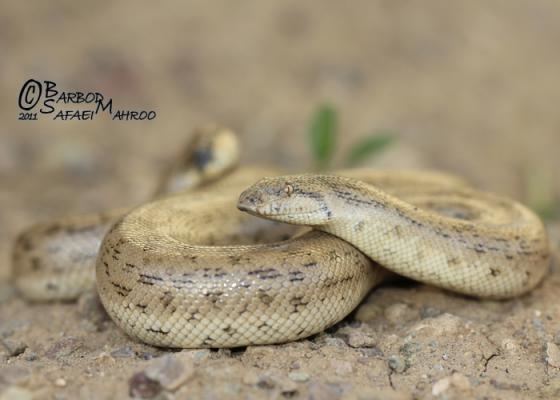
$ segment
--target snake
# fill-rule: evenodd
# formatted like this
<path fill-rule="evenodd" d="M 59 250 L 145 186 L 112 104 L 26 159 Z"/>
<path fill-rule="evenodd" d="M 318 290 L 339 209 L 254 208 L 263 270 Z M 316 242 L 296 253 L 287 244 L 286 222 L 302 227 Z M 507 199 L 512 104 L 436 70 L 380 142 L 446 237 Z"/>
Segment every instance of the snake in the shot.
<path fill-rule="evenodd" d="M 95 288 L 107 313 L 126 334 L 150 345 L 173 348 L 227 348 L 251 345 L 283 343 L 308 337 L 330 327 L 350 314 L 373 288 L 397 276 L 404 277 L 474 298 L 509 299 L 530 292 L 545 278 L 551 256 L 545 226 L 535 213 L 517 201 L 475 189 L 454 175 L 430 171 L 385 171 L 360 168 L 313 174 L 286 175 L 276 168 L 263 166 L 238 166 L 239 144 L 233 131 L 212 125 L 197 133 L 185 152 L 167 172 L 151 200 L 137 206 L 39 224 L 22 233 L 14 244 L 13 262 L 16 286 L 25 298 L 31 301 L 73 300 L 86 290 Z"/>

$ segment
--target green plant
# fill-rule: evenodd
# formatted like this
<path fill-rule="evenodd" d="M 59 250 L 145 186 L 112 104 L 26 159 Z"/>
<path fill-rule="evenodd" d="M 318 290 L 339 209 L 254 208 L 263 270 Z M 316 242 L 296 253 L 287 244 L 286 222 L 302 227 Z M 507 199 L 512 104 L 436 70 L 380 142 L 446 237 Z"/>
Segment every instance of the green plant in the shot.
<path fill-rule="evenodd" d="M 311 142 L 311 148 L 313 155 L 316 169 L 321 170 L 325 170 L 331 168 L 337 142 L 338 130 L 338 118 L 336 110 L 328 104 L 324 104 L 317 109 L 312 117 L 309 130 Z M 375 131 L 370 135 L 366 136 L 353 145 L 344 159 L 344 166 L 355 166 L 379 154 L 388 148 L 396 140 L 392 131 Z"/>

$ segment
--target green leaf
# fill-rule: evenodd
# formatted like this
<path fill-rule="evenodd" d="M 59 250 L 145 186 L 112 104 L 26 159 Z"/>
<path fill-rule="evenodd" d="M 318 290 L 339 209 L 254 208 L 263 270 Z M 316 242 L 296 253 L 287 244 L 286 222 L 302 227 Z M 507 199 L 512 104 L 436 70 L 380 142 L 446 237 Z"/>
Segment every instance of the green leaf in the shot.
<path fill-rule="evenodd" d="M 337 114 L 333 107 L 329 105 L 322 105 L 315 113 L 312 118 L 310 129 L 311 148 L 316 165 L 320 169 L 326 169 L 329 165 L 333 157 L 335 146 L 337 130 Z"/>
<path fill-rule="evenodd" d="M 378 132 L 361 140 L 352 147 L 346 160 L 346 164 L 349 166 L 354 166 L 369 158 L 379 154 L 394 142 L 396 138 L 391 132 Z"/>

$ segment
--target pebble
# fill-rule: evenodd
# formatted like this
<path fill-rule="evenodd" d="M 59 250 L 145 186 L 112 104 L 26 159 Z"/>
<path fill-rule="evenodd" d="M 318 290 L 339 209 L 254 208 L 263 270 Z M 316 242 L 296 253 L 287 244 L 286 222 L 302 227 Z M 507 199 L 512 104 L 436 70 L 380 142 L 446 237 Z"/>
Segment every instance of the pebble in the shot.
<path fill-rule="evenodd" d="M 401 373 L 405 371 L 406 367 L 406 363 L 403 357 L 397 355 L 393 355 L 389 357 L 388 362 L 389 367 L 394 371 L 398 373 Z"/>
<path fill-rule="evenodd" d="M 407 342 L 402 345 L 399 350 L 404 356 L 409 357 L 421 351 L 422 347 L 419 343 L 415 342 Z"/>
<path fill-rule="evenodd" d="M 298 391 L 298 385 L 294 382 L 291 380 L 286 379 L 282 379 L 279 383 L 280 383 L 280 391 L 284 397 L 291 397 L 296 395 Z"/>
<path fill-rule="evenodd" d="M 309 380 L 310 379 L 310 375 L 307 373 L 303 371 L 293 371 L 289 373 L 288 376 L 292 381 L 299 382 L 305 382 Z"/>
<path fill-rule="evenodd" d="M 453 387 L 461 391 L 466 391 L 470 389 L 471 385 L 469 379 L 465 376 L 459 373 L 453 373 L 453 375 L 443 378 L 434 383 L 432 387 L 432 395 L 437 396 L 445 392 L 451 387 Z"/>
<path fill-rule="evenodd" d="M 194 364 L 191 358 L 179 355 L 181 354 L 168 354 L 155 360 L 144 370 L 144 374 L 151 380 L 155 381 L 164 388 L 168 390 L 175 390 L 181 386 L 194 376 L 195 370 Z"/>
<path fill-rule="evenodd" d="M 149 399 L 154 397 L 158 395 L 162 390 L 161 386 L 158 381 L 153 380 L 146 376 L 144 372 L 140 372 L 135 374 L 130 378 L 129 383 L 129 396 L 135 398 Z"/>
<path fill-rule="evenodd" d="M 345 347 L 347 346 L 346 342 L 342 339 L 337 337 L 325 337 L 324 340 L 324 344 L 328 346 L 341 347 Z"/>
<path fill-rule="evenodd" d="M 58 359 L 69 356 L 77 350 L 82 346 L 82 342 L 74 337 L 66 337 L 56 342 L 46 351 L 45 356 L 50 359 Z"/>
<path fill-rule="evenodd" d="M 440 310 L 436 308 L 427 306 L 423 306 L 420 310 L 420 316 L 422 319 L 429 318 L 433 318 L 438 316 L 444 313 Z"/>
<path fill-rule="evenodd" d="M 27 344 L 21 341 L 7 338 L 9 339 L 1 339 L 0 342 L 6 350 L 8 357 L 16 357 L 21 354 L 24 353 L 27 348 Z"/>
<path fill-rule="evenodd" d="M 367 322 L 375 320 L 379 316 L 381 315 L 382 311 L 380 306 L 376 304 L 372 303 L 366 303 L 361 305 L 357 311 L 355 315 L 355 320 L 362 322 Z"/>
<path fill-rule="evenodd" d="M 271 377 L 267 375 L 261 375 L 258 380 L 257 385 L 259 388 L 267 390 L 271 390 L 275 388 L 276 384 L 275 380 Z"/>
<path fill-rule="evenodd" d="M 515 340 L 511 338 L 504 338 L 500 344 L 502 349 L 511 354 L 514 354 L 518 352 L 519 348 L 519 347 Z"/>
<path fill-rule="evenodd" d="M 375 347 L 377 342 L 376 337 L 359 331 L 353 331 L 348 334 L 347 343 L 350 347 L 355 348 L 370 348 Z"/>
<path fill-rule="evenodd" d="M 383 357 L 384 355 L 383 351 L 376 347 L 372 347 L 370 348 L 364 348 L 360 351 L 363 356 L 368 357 L 372 357 L 376 358 Z"/>
<path fill-rule="evenodd" d="M 54 382 L 55 386 L 60 387 L 66 387 L 67 383 L 65 379 L 63 378 L 57 378 Z"/>
<path fill-rule="evenodd" d="M 26 352 L 24 358 L 25 360 L 30 362 L 38 360 L 39 357 L 38 356 L 36 352 L 30 351 L 31 352 Z"/>
<path fill-rule="evenodd" d="M 553 367 L 558 368 L 560 368 L 560 350 L 556 344 L 551 342 L 548 342 L 546 346 L 546 359 L 547 363 Z"/>
<path fill-rule="evenodd" d="M 450 381 L 449 377 L 444 377 L 446 378 L 441 379 L 434 383 L 432 387 L 432 395 L 437 396 L 447 391 L 450 385 Z"/>
<path fill-rule="evenodd" d="M 432 337 L 454 335 L 458 334 L 464 322 L 458 317 L 449 313 L 445 313 L 433 318 L 427 318 L 415 324 L 411 329 L 412 332 L 422 331 L 428 329 L 429 329 L 429 333 Z"/>

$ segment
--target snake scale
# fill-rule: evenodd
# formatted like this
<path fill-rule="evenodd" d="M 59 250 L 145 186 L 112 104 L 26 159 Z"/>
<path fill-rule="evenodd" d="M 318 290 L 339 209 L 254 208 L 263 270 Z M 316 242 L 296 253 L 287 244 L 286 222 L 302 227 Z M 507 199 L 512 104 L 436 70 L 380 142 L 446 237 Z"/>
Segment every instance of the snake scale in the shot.
<path fill-rule="evenodd" d="M 262 167 L 235 168 L 239 150 L 235 135 L 226 129 L 209 128 L 196 135 L 185 157 L 179 160 L 164 179 L 154 200 L 129 210 L 115 210 L 103 214 L 73 217 L 32 227 L 17 239 L 14 249 L 15 283 L 25 298 L 36 301 L 73 299 L 95 284 L 105 309 L 118 326 L 131 336 L 152 345 L 183 348 L 226 347 L 284 342 L 299 339 L 324 330 L 349 314 L 372 288 L 394 273 L 463 294 L 484 298 L 506 299 L 531 291 L 544 277 L 551 259 L 545 228 L 537 216 L 518 202 L 475 190 L 454 176 L 429 172 L 386 172 L 358 169 L 321 175 L 309 174 L 279 176 L 279 171 Z"/>

